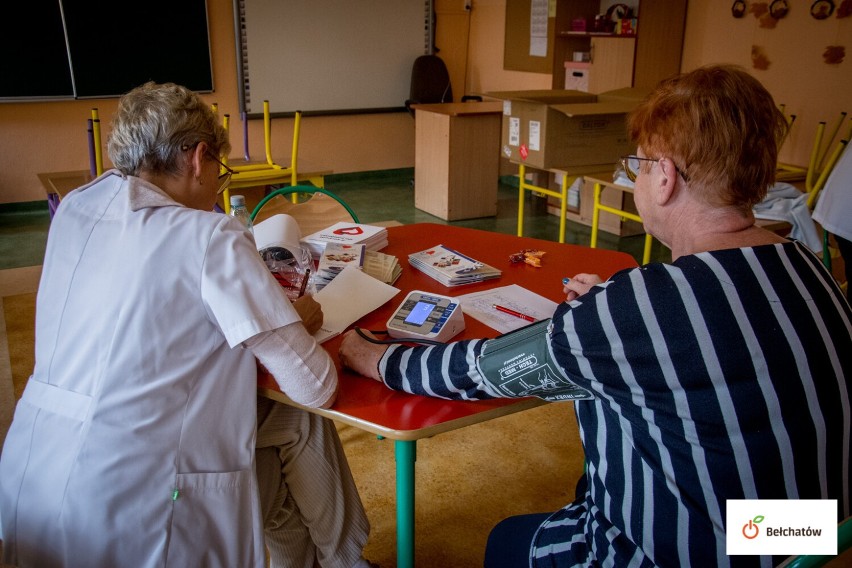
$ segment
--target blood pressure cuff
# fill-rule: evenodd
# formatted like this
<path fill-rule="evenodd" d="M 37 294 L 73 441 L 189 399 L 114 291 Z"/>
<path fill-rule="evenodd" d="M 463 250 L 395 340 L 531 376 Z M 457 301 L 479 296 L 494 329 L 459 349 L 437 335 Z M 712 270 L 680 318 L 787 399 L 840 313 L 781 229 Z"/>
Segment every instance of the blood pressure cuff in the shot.
<path fill-rule="evenodd" d="M 477 370 L 494 391 L 511 398 L 533 396 L 550 401 L 559 401 L 592 398 L 590 393 L 572 383 L 567 379 L 554 359 L 548 340 L 551 323 L 550 319 L 540 321 L 485 342 L 483 349 L 476 362 Z"/>

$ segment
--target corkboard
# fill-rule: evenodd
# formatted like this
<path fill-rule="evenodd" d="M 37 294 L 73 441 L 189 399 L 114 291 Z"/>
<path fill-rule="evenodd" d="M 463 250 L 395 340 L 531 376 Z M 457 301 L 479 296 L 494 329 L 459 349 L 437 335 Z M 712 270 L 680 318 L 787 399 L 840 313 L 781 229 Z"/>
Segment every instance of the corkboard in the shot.
<path fill-rule="evenodd" d="M 530 0 L 506 0 L 506 15 L 504 57 L 504 69 L 509 70 L 544 73 L 553 73 L 553 51 L 555 27 L 555 17 L 548 17 L 548 31 L 547 52 L 545 57 L 530 56 L 530 14 L 531 4 Z"/>

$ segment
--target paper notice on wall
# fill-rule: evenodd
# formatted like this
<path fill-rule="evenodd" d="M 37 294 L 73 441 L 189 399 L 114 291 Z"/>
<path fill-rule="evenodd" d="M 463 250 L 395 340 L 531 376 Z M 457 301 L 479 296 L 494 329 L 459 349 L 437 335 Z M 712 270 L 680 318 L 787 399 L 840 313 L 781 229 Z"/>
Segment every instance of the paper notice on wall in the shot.
<path fill-rule="evenodd" d="M 547 54 L 549 0 L 531 0 L 530 27 L 530 56 L 545 57 Z"/>

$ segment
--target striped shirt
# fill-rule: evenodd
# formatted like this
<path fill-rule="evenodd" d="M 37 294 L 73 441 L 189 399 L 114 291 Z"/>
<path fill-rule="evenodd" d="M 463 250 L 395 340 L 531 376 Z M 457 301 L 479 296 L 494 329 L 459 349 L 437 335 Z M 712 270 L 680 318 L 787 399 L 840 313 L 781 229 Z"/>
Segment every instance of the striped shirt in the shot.
<path fill-rule="evenodd" d="M 725 554 L 725 508 L 727 499 L 838 499 L 838 521 L 850 516 L 850 408 L 849 377 L 852 372 L 852 310 L 832 278 L 812 254 L 795 241 L 783 244 L 707 252 L 679 258 L 673 264 L 652 264 L 622 272 L 571 303 L 562 303 L 555 313 L 548 343 L 567 378 L 593 393 L 593 399 L 574 402 L 586 456 L 588 489 L 584 497 L 555 513 L 539 528 L 531 548 L 530 566 L 772 566 L 782 558 L 748 556 L 730 557 Z M 454 399 L 492 398 L 496 393 L 477 372 L 475 362 L 486 340 L 469 340 L 437 347 L 390 347 L 379 365 L 386 385 L 397 390 Z"/>

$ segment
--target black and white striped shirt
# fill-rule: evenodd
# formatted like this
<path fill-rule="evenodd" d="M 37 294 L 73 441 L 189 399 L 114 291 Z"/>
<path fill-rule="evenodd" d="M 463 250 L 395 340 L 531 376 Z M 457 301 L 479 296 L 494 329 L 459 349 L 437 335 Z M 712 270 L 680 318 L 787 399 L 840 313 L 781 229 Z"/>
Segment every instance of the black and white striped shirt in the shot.
<path fill-rule="evenodd" d="M 708 252 L 623 271 L 582 297 L 556 310 L 549 342 L 567 378 L 593 393 L 595 398 L 574 403 L 586 454 L 588 490 L 585 497 L 555 513 L 538 531 L 531 552 L 531 566 L 772 566 L 771 557 L 725 555 L 725 508 L 727 499 L 838 499 L 838 521 L 850 515 L 850 405 L 849 378 L 852 373 L 852 309 L 818 259 L 796 242 Z M 474 363 L 485 340 L 470 340 L 439 347 L 390 348 L 379 365 L 386 384 L 394 389 L 452 399 L 492 398 Z"/>

